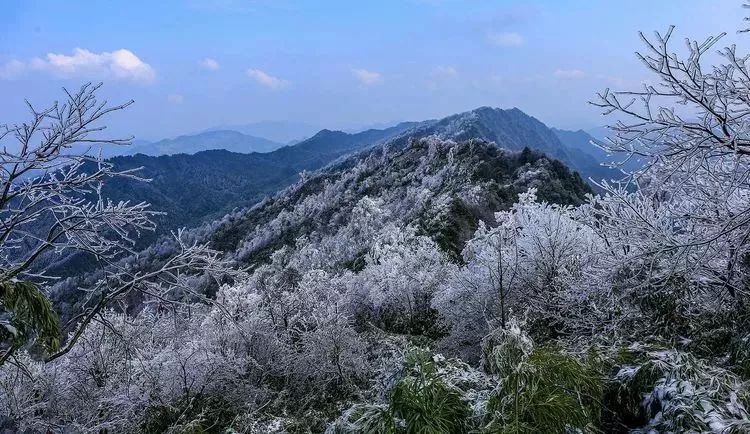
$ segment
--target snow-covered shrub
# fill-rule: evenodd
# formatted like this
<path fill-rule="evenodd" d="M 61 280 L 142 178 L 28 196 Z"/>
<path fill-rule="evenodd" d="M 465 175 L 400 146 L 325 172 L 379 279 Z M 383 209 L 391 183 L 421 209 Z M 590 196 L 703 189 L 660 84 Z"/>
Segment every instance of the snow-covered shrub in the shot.
<path fill-rule="evenodd" d="M 366 263 L 365 268 L 355 277 L 356 287 L 349 296 L 353 303 L 367 301 L 370 315 L 372 321 L 384 329 L 401 333 L 418 334 L 427 334 L 434 333 L 437 320 L 437 316 L 431 305 L 433 294 L 443 283 L 453 268 L 447 258 L 428 237 L 416 235 L 413 228 L 400 229 L 392 225 L 386 227 L 376 240 L 365 259 Z M 365 294 L 358 292 L 363 288 L 367 288 Z"/>
<path fill-rule="evenodd" d="M 445 359 L 434 356 L 426 350 L 414 349 L 408 353 L 405 360 L 404 375 L 392 390 L 387 404 L 356 404 L 346 411 L 329 429 L 328 433 L 365 433 L 369 434 L 424 433 L 446 434 L 467 432 L 469 428 L 470 407 L 462 395 L 462 390 L 446 382 L 443 377 L 445 373 L 436 366 Z"/>
<path fill-rule="evenodd" d="M 644 419 L 645 425 L 636 428 L 634 432 L 646 433 L 653 432 L 693 432 L 740 433 L 750 431 L 750 416 L 747 410 L 750 399 L 748 384 L 730 372 L 718 367 L 711 366 L 689 354 L 671 350 L 643 351 L 644 363 L 622 366 L 613 379 L 617 387 L 615 403 L 610 406 L 622 413 L 630 413 L 624 417 L 631 420 Z M 643 352 L 641 348 L 636 348 L 636 352 Z"/>

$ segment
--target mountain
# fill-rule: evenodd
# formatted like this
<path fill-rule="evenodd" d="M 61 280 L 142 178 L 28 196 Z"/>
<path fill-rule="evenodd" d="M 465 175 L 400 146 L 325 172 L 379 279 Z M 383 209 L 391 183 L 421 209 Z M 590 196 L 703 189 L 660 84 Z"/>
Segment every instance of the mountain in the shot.
<path fill-rule="evenodd" d="M 374 144 L 394 136 L 415 125 L 404 124 L 384 130 L 370 130 L 355 134 L 324 130 L 308 139 L 291 146 L 285 146 L 270 152 L 237 153 L 222 149 L 198 152 L 192 155 L 184 154 L 153 156 L 140 154 L 116 157 L 109 160 L 119 170 L 141 167 L 140 176 L 152 180 L 148 183 L 118 178 L 106 184 L 104 193 L 116 200 L 147 201 L 152 204 L 154 210 L 167 212 L 169 216 L 164 219 L 164 226 L 170 230 L 183 226 L 195 227 L 203 218 L 221 216 L 235 208 L 248 206 L 268 195 L 296 181 L 299 172 L 315 170 L 344 155 L 368 145 Z M 231 131 L 216 131 L 188 137 L 192 140 L 205 135 L 218 138 L 233 137 L 245 138 L 250 137 Z"/>
<path fill-rule="evenodd" d="M 481 107 L 474 110 L 454 115 L 435 121 L 427 121 L 402 134 L 399 138 L 393 139 L 394 143 L 403 143 L 414 137 L 424 137 L 432 135 L 445 139 L 460 140 L 475 138 L 495 142 L 499 147 L 512 150 L 520 150 L 526 147 L 543 152 L 547 155 L 560 160 L 579 172 L 586 179 L 595 180 L 618 178 L 620 172 L 601 166 L 602 160 L 591 155 L 591 151 L 581 146 L 572 146 L 563 142 L 555 131 L 540 121 L 516 108 L 505 110 L 497 108 Z"/>
<path fill-rule="evenodd" d="M 424 123 L 407 122 L 382 130 L 372 129 L 353 134 L 325 129 L 320 131 L 312 137 L 292 145 L 283 147 L 267 154 L 259 155 L 259 158 L 263 158 L 274 164 L 280 164 L 288 166 L 300 171 L 305 170 L 314 170 L 321 167 L 338 158 L 367 147 L 382 143 L 406 133 Z"/>
<path fill-rule="evenodd" d="M 146 182 L 125 178 L 112 178 L 104 184 L 103 195 L 115 201 L 149 202 L 152 210 L 165 213 L 154 218 L 157 225 L 156 232 L 141 233 L 136 245 L 136 250 L 146 248 L 161 236 L 183 227 L 195 227 L 206 221 L 220 217 L 236 208 L 248 207 L 299 179 L 297 170 L 286 165 L 275 164 L 259 154 L 242 154 L 221 150 L 210 150 L 191 155 L 183 154 L 153 157 L 141 154 L 115 157 L 109 160 L 119 171 L 141 167 L 138 175 L 151 181 Z M 89 270 L 95 265 L 89 256 L 81 254 L 62 256 L 55 253 L 47 260 L 54 261 L 51 274 L 65 277 L 75 275 Z"/>
<path fill-rule="evenodd" d="M 513 150 L 520 150 L 527 147 L 543 152 L 554 158 L 565 160 L 569 158 L 565 148 L 546 125 L 516 108 L 506 110 L 497 108 L 481 107 L 474 110 L 457 114 L 435 121 L 409 132 L 410 136 L 422 137 L 433 135 L 441 138 L 454 140 L 481 139 L 494 142 L 502 148 Z"/>
<path fill-rule="evenodd" d="M 442 119 L 419 122 L 404 122 L 384 129 L 370 129 L 354 133 L 324 129 L 307 138 L 282 147 L 280 143 L 230 130 L 211 130 L 203 133 L 132 146 L 121 153 L 127 155 L 139 153 L 156 156 L 198 152 L 211 149 L 221 149 L 241 153 L 268 153 L 267 158 L 272 164 L 281 164 L 301 170 L 310 170 L 321 167 L 336 158 L 359 149 L 386 141 L 403 144 L 404 140 L 434 135 L 443 139 L 462 140 L 478 138 L 494 142 L 500 147 L 512 150 L 519 150 L 527 147 L 537 150 L 562 161 L 581 173 L 584 178 L 597 180 L 617 178 L 620 173 L 600 165 L 607 160 L 606 153 L 590 144 L 591 137 L 582 131 L 574 132 L 551 129 L 541 122 L 516 108 L 506 110 L 487 107 L 481 107 L 474 110 L 446 117 Z M 262 122 L 250 125 L 229 127 L 255 133 L 262 137 L 269 134 L 277 138 L 286 139 L 302 131 L 310 133 L 310 125 L 281 122 Z M 287 137 L 280 133 L 286 127 Z"/>
<path fill-rule="evenodd" d="M 611 130 L 606 126 L 599 126 L 601 127 L 596 127 L 585 130 L 586 133 L 592 137 L 597 140 L 603 141 L 612 135 Z"/>
<path fill-rule="evenodd" d="M 207 132 L 222 130 L 230 130 L 239 132 L 250 136 L 261 137 L 274 142 L 289 144 L 308 138 L 315 134 L 320 128 L 306 123 L 287 121 L 263 121 L 254 123 L 235 125 L 229 125 L 210 128 Z"/>
<path fill-rule="evenodd" d="M 563 164 L 539 152 L 525 148 L 520 151 L 502 149 L 487 141 L 472 139 L 457 143 L 433 138 L 411 141 L 400 150 L 393 151 L 384 146 L 377 146 L 324 168 L 258 206 L 224 220 L 211 237 L 213 247 L 233 254 L 238 260 L 253 263 L 264 260 L 271 253 L 283 245 L 291 245 L 301 236 L 316 238 L 345 224 L 356 205 L 366 198 L 380 202 L 394 220 L 416 224 L 432 236 L 450 255 L 458 255 L 467 237 L 473 233 L 479 220 L 493 221 L 493 211 L 508 208 L 516 199 L 516 195 L 532 187 L 537 188 L 539 197 L 550 202 L 564 204 L 580 204 L 591 189 L 582 179 Z"/>
<path fill-rule="evenodd" d="M 355 134 L 324 130 L 312 137 L 292 146 L 285 146 L 272 152 L 243 154 L 221 150 L 204 151 L 193 154 L 181 153 L 173 155 L 150 156 L 139 153 L 132 155 L 114 157 L 108 160 L 119 170 L 141 168 L 138 175 L 151 181 L 146 182 L 125 178 L 110 179 L 104 186 L 103 194 L 115 201 L 149 202 L 152 210 L 165 213 L 155 218 L 157 226 L 156 232 L 140 234 L 135 250 L 144 249 L 161 236 L 183 227 L 193 228 L 207 221 L 218 218 L 238 208 L 249 207 L 297 181 L 301 171 L 314 171 L 339 158 L 364 147 L 378 143 L 395 136 L 417 124 L 406 123 L 384 130 L 369 130 Z M 50 254 L 46 261 L 55 263 L 50 274 L 67 277 L 85 272 L 95 265 L 87 256 L 80 254 L 65 256 Z M 248 137 L 235 132 L 210 132 L 195 136 L 184 136 L 192 138 L 204 135 L 215 137 Z"/>
<path fill-rule="evenodd" d="M 314 136 L 295 145 L 295 148 L 319 153 L 338 152 L 349 152 L 369 145 L 373 145 L 390 138 L 412 131 L 425 123 L 417 122 L 404 122 L 397 125 L 384 129 L 370 129 L 356 133 L 347 133 L 340 131 L 333 131 L 325 129 L 319 132 Z"/>
<path fill-rule="evenodd" d="M 141 167 L 140 176 L 152 180 L 148 183 L 120 178 L 112 180 L 105 187 L 104 194 L 115 200 L 145 201 L 151 203 L 154 210 L 166 212 L 166 216 L 160 222 L 161 232 L 185 226 L 194 227 L 205 219 L 219 217 L 236 208 L 247 207 L 297 180 L 299 172 L 315 170 L 342 156 L 366 146 L 375 144 L 399 134 L 415 125 L 410 122 L 384 130 L 369 130 L 355 134 L 324 130 L 304 141 L 269 152 L 238 153 L 225 150 L 214 150 L 198 152 L 193 155 L 181 154 L 154 157 L 141 154 L 116 157 L 109 160 L 119 170 Z M 222 136 L 226 133 L 239 134 L 234 132 L 211 132 L 206 134 Z"/>
<path fill-rule="evenodd" d="M 390 122 L 383 122 L 369 123 L 362 125 L 354 125 L 346 128 L 342 128 L 342 131 L 349 133 L 355 133 L 371 129 L 375 129 L 380 130 L 389 128 L 397 125 L 403 123 L 403 121 L 392 121 Z"/>
<path fill-rule="evenodd" d="M 474 139 L 458 142 L 428 138 L 409 142 L 398 151 L 382 146 L 371 147 L 300 178 L 287 166 L 275 166 L 268 163 L 270 156 L 261 154 L 242 155 L 223 151 L 207 151 L 193 155 L 120 157 L 111 160 L 120 168 L 144 165 L 144 176 L 153 177 L 152 183 L 136 183 L 127 179 L 110 183 L 104 193 L 115 200 L 150 201 L 155 210 L 167 211 L 168 215 L 159 217 L 160 232 L 144 236 L 147 247 L 130 260 L 142 264 L 157 265 L 168 249 L 176 248 L 165 230 L 193 224 L 192 239 L 205 242 L 239 263 L 251 266 L 266 262 L 272 253 L 285 246 L 294 247 L 299 239 L 319 240 L 342 230 L 365 203 L 371 200 L 379 204 L 387 220 L 400 226 L 413 225 L 432 237 L 448 255 L 457 260 L 466 240 L 472 236 L 480 220 L 492 222 L 496 211 L 509 208 L 516 200 L 518 194 L 532 187 L 537 188 L 540 199 L 562 204 L 580 204 L 591 189 L 580 176 L 555 159 L 527 148 L 517 151 L 502 149 L 487 141 Z M 92 279 L 90 263 L 81 255 L 62 259 L 53 271 L 68 276 L 80 276 L 63 282 L 55 291 L 57 299 L 72 302 L 80 278 Z M 359 243 L 373 243 L 365 236 L 352 234 L 349 246 L 336 261 L 347 262 L 362 260 Z"/>
<path fill-rule="evenodd" d="M 341 375 L 356 379 L 363 389 L 376 382 L 380 362 L 388 369 L 401 363 L 388 360 L 389 354 L 403 354 L 400 347 L 368 341 L 368 336 L 392 335 L 394 344 L 412 337 L 432 339 L 445 333 L 430 300 L 434 288 L 461 262 L 459 253 L 484 220 L 493 225 L 496 211 L 509 209 L 520 193 L 536 187 L 538 198 L 562 204 L 580 204 L 591 188 L 560 162 L 533 150 L 510 151 L 483 140 L 447 141 L 429 138 L 409 142 L 399 150 L 383 146 L 371 147 L 309 175 L 265 201 L 194 229 L 187 234 L 195 242 L 208 242 L 231 262 L 253 274 L 249 281 L 223 283 L 209 277 L 193 276 L 190 281 L 191 292 L 218 298 L 233 317 L 220 331 L 209 318 L 213 305 L 184 301 L 192 323 L 171 323 L 177 332 L 164 339 L 153 339 L 151 330 L 161 330 L 161 325 L 138 326 L 132 340 L 148 363 L 134 363 L 134 371 L 119 375 L 119 369 L 128 357 L 111 357 L 118 371 L 115 381 L 124 383 L 149 366 L 163 376 L 179 373 L 169 363 L 185 354 L 189 364 L 198 359 L 200 372 L 220 372 L 221 378 L 193 383 L 193 364 L 186 371 L 190 389 L 214 397 L 226 393 L 233 401 L 226 409 L 230 421 L 237 413 L 234 402 L 304 422 L 302 432 L 324 432 L 328 421 L 361 397 L 348 383 L 333 381 Z M 181 410 L 182 384 L 169 378 L 164 388 L 153 388 L 147 398 L 136 401 L 152 383 L 132 381 L 140 387 L 136 393 L 123 393 L 122 399 L 135 416 L 125 419 L 119 406 L 94 420 L 117 420 L 108 427 L 120 431 L 121 425 L 137 426 L 141 432 L 163 432 L 178 412 L 155 412 L 155 405 L 170 405 Z M 85 288 L 104 276 L 96 272 L 58 282 L 51 292 L 64 323 L 78 313 Z M 136 274 L 163 265 L 179 247 L 166 237 L 136 255 L 123 258 L 120 267 Z M 108 388 L 80 407 L 35 413 L 38 418 L 63 425 L 69 414 L 94 414 L 110 396 Z M 146 294 L 134 293 L 122 297 L 114 309 L 126 309 L 131 318 L 157 318 L 161 304 L 144 305 Z M 213 354 L 221 349 L 203 337 L 211 331 L 218 340 L 228 337 L 232 349 L 224 354 L 231 366 Z M 373 362 L 337 365 L 340 353 L 349 358 L 350 353 L 363 358 L 373 354 Z M 76 381 L 89 373 L 68 364 L 59 368 Z M 312 285 L 324 300 L 312 306 L 306 298 Z M 269 304 L 261 305 L 253 290 L 267 287 Z M 213 151 L 198 154 L 217 161 L 225 151 Z M 283 364 L 280 351 L 291 360 L 306 359 L 295 366 Z M 290 331 L 282 346 L 270 339 Z M 113 312 L 104 312 L 101 324 L 111 324 Z M 325 402 L 330 411 L 308 413 Z M 151 340 L 149 351 L 142 351 L 139 343 Z M 210 423 L 222 429 L 231 422 L 216 423 L 210 418 Z M 209 401 L 196 401 L 199 413 Z M 60 382 L 38 382 L 56 389 Z M 188 345 L 184 338 L 210 346 Z M 68 391 L 43 394 L 66 397 Z M 334 323 L 322 312 L 338 315 Z M 161 352 L 168 340 L 172 353 Z M 258 328 L 268 320 L 274 327 Z M 257 432 L 273 432 L 261 425 Z M 85 335 L 82 345 L 94 340 Z M 273 399 L 273 407 L 260 407 Z M 224 322 L 224 315 L 210 317 Z M 230 401 L 215 401 L 218 407 Z M 350 375 L 353 368 L 363 374 Z M 177 156 L 187 160 L 196 156 Z M 252 321 L 256 328 L 244 326 Z"/>
<path fill-rule="evenodd" d="M 521 151 L 528 148 L 559 160 L 580 173 L 583 179 L 614 178 L 617 172 L 599 165 L 599 161 L 590 155 L 583 145 L 585 135 L 575 134 L 576 140 L 568 140 L 568 135 L 561 132 L 556 133 L 541 122 L 517 109 L 506 110 L 483 107 L 441 119 L 419 122 L 405 122 L 383 130 L 372 129 L 356 133 L 349 133 L 324 129 L 307 139 L 290 146 L 284 146 L 271 152 L 243 154 L 219 150 L 198 152 L 193 155 L 180 154 L 159 156 L 136 155 L 116 157 L 111 160 L 118 169 L 143 167 L 141 175 L 153 181 L 146 183 L 125 179 L 115 179 L 105 185 L 104 193 L 115 200 L 145 201 L 151 203 L 153 210 L 168 213 L 157 218 L 158 227 L 155 233 L 143 234 L 136 248 L 144 248 L 161 236 L 181 227 L 195 227 L 237 209 L 247 208 L 297 181 L 299 172 L 317 170 L 350 154 L 369 153 L 383 145 L 390 149 L 406 149 L 413 139 L 433 136 L 460 142 L 476 139 L 495 143 L 498 148 L 513 151 Z M 79 255 L 73 258 L 56 258 L 58 274 L 68 276 L 79 273 L 93 264 Z M 188 137 L 188 142 L 202 136 L 219 138 L 234 137 L 249 137 L 236 132 L 215 131 Z"/>
<path fill-rule="evenodd" d="M 572 155 L 577 155 L 577 166 L 582 172 L 587 174 L 596 181 L 603 179 L 621 179 L 623 175 L 620 170 L 611 168 L 607 166 L 613 161 L 613 157 L 603 150 L 592 143 L 598 141 L 583 130 L 571 131 L 551 128 L 562 144 L 566 146 L 570 151 Z"/>
<path fill-rule="evenodd" d="M 218 130 L 198 134 L 181 136 L 171 139 L 166 139 L 151 143 L 134 144 L 127 148 L 122 148 L 121 155 L 130 155 L 141 154 L 155 156 L 181 154 L 193 154 L 202 151 L 220 149 L 239 153 L 270 152 L 284 145 L 264 138 L 247 135 L 236 131 L 226 130 Z"/>
<path fill-rule="evenodd" d="M 609 169 L 603 166 L 620 161 L 625 156 L 621 155 L 611 155 L 603 149 L 593 144 L 594 142 L 604 144 L 606 139 L 610 134 L 609 128 L 601 127 L 593 130 L 594 135 L 589 132 L 581 130 L 575 131 L 562 130 L 553 128 L 553 132 L 557 135 L 561 142 L 569 148 L 590 156 L 594 159 L 600 175 L 604 178 L 610 179 L 611 178 L 618 179 L 623 177 L 623 173 L 618 169 Z M 623 170 L 630 171 L 638 170 L 643 164 L 638 160 L 634 159 L 625 163 L 622 167 Z M 589 163 L 590 170 L 594 172 L 594 163 Z"/>
<path fill-rule="evenodd" d="M 591 143 L 597 141 L 596 139 L 586 132 L 582 130 L 573 131 L 554 128 L 551 129 L 558 139 L 570 149 L 576 150 L 587 153 L 599 160 L 604 161 L 608 158 L 607 152 Z"/>
<path fill-rule="evenodd" d="M 125 179 L 115 179 L 105 185 L 104 194 L 115 200 L 145 201 L 151 203 L 153 210 L 168 213 L 157 218 L 157 232 L 142 235 L 136 248 L 144 248 L 163 235 L 182 227 L 191 228 L 218 218 L 236 209 L 249 208 L 266 197 L 298 181 L 300 172 L 316 171 L 339 160 L 350 162 L 371 154 L 382 146 L 394 150 L 408 149 L 414 139 L 432 137 L 459 142 L 478 140 L 494 144 L 499 149 L 518 152 L 527 149 L 539 152 L 577 171 L 583 179 L 617 179 L 619 172 L 599 165 L 603 158 L 589 142 L 590 137 L 583 132 L 570 132 L 551 129 L 538 120 L 517 109 L 504 110 L 495 108 L 483 107 L 441 119 L 418 122 L 405 122 L 386 129 L 372 129 L 356 133 L 349 133 L 324 129 L 311 137 L 293 145 L 281 147 L 271 152 L 235 153 L 224 150 L 201 151 L 192 155 L 180 154 L 155 157 L 141 154 L 116 157 L 110 160 L 119 170 L 143 167 L 141 175 L 153 181 L 146 183 Z M 65 276 L 74 275 L 93 266 L 90 260 L 78 255 L 73 257 L 57 258 L 56 272 Z M 207 143 L 199 137 L 217 138 L 216 142 L 228 143 L 227 138 L 245 138 L 250 137 L 233 131 L 215 131 L 176 139 L 172 143 Z"/>

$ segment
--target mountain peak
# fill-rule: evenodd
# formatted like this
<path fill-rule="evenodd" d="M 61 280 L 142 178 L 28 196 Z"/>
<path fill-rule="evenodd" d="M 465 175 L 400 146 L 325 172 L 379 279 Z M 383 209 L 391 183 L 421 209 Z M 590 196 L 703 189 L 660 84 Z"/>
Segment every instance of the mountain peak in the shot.
<path fill-rule="evenodd" d="M 339 130 L 322 129 L 317 133 L 309 139 L 322 138 L 324 138 L 336 136 L 341 137 L 351 135 L 349 134 Z"/>

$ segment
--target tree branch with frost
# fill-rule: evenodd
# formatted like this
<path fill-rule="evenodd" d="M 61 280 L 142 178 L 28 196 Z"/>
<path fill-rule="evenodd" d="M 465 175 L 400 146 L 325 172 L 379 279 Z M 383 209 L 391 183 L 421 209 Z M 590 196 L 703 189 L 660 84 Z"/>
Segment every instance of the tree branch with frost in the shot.
<path fill-rule="evenodd" d="M 624 266 L 637 264 L 648 282 L 665 282 L 677 275 L 703 287 L 712 287 L 719 292 L 728 291 L 741 306 L 745 279 L 750 278 L 748 267 L 742 265 L 750 253 L 746 237 L 750 226 L 750 75 L 746 61 L 748 56 L 739 54 L 735 45 L 719 49 L 715 48 L 725 33 L 706 38 L 703 42 L 685 40 L 683 53 L 672 49 L 674 26 L 663 34 L 657 32 L 651 39 L 641 34 L 645 49 L 636 55 L 655 80 L 638 91 L 603 91 L 592 104 L 603 109 L 605 115 L 617 116 L 617 121 L 611 128 L 613 135 L 605 146 L 608 151 L 623 155 L 623 163 L 633 158 L 646 158 L 645 166 L 630 173 L 638 191 L 628 191 L 627 186 L 603 184 L 599 186 L 606 192 L 589 209 L 589 225 L 607 241 L 615 261 Z M 708 62 L 711 52 L 718 56 L 719 62 Z"/>
<path fill-rule="evenodd" d="M 102 196 L 102 187 L 105 180 L 116 177 L 138 178 L 136 169 L 118 171 L 111 163 L 91 154 L 90 145 L 129 145 L 130 139 L 114 139 L 97 137 L 106 128 L 97 124 L 108 114 L 121 110 L 130 105 L 132 101 L 112 107 L 95 99 L 101 85 L 86 84 L 76 93 L 65 92 L 67 99 L 64 103 L 56 103 L 46 109 L 38 110 L 28 103 L 32 118 L 30 122 L 11 126 L 3 126 L 0 140 L 7 138 L 15 144 L 7 143 L 0 152 L 0 270 L 0 280 L 43 276 L 45 271 L 37 269 L 39 256 L 48 251 L 59 253 L 69 250 L 87 251 L 96 257 L 112 258 L 132 246 L 140 232 L 153 230 L 155 226 L 152 219 L 157 213 L 150 210 L 147 203 L 113 202 Z M 88 146 L 84 151 L 73 147 L 80 144 Z"/>
<path fill-rule="evenodd" d="M 75 319 L 76 330 L 64 348 L 58 351 L 56 345 L 49 346 L 53 359 L 68 351 L 82 331 L 103 308 L 130 291 L 140 291 L 175 302 L 178 297 L 173 293 L 194 291 L 187 284 L 189 277 L 198 273 L 231 274 L 230 268 L 217 253 L 205 246 L 185 241 L 182 232 L 176 235 L 180 250 L 154 271 L 140 272 L 118 267 L 118 258 L 131 252 L 141 232 L 155 230 L 154 217 L 161 213 L 151 210 L 149 203 L 113 202 L 103 192 L 103 186 L 108 179 L 123 178 L 148 181 L 137 175 L 140 168 L 121 170 L 91 151 L 94 145 L 111 146 L 128 145 L 132 138 L 123 139 L 102 137 L 105 127 L 100 124 L 108 115 L 128 107 L 132 102 L 111 106 L 96 97 L 101 85 L 86 84 L 73 94 L 65 90 L 65 101 L 40 110 L 27 102 L 31 117 L 27 123 L 0 126 L 0 142 L 4 145 L 0 151 L 0 281 L 7 289 L 0 294 L 0 319 L 6 332 L 23 317 L 28 324 L 57 324 L 56 315 L 42 286 L 54 277 L 46 273 L 45 255 L 85 252 L 104 265 L 105 276 L 90 290 L 96 301 Z M 18 338 L 10 342 L 4 338 L 0 341 L 1 361 L 6 360 L 20 345 Z M 34 311 L 44 313 L 45 318 L 29 317 L 29 303 L 36 303 Z M 37 334 L 50 342 L 50 327 L 38 328 Z M 29 280 L 37 285 L 19 284 Z M 33 335 L 23 334 L 33 342 Z"/>
<path fill-rule="evenodd" d="M 701 157 L 720 157 L 733 154 L 745 156 L 750 154 L 750 140 L 747 136 L 746 119 L 750 112 L 750 90 L 747 67 L 743 57 L 738 57 L 734 45 L 719 51 L 726 64 L 705 67 L 704 59 L 725 34 L 710 37 L 701 42 L 685 40 L 687 54 L 683 57 L 671 51 L 670 44 L 675 27 L 670 27 L 664 35 L 658 32 L 650 39 L 639 33 L 647 50 L 635 54 L 655 79 L 655 84 L 645 84 L 641 91 L 613 91 L 605 89 L 592 104 L 603 109 L 605 115 L 614 114 L 625 115 L 610 127 L 614 135 L 605 146 L 611 151 L 622 153 L 629 157 L 638 156 L 650 158 L 650 163 L 665 162 L 658 157 L 668 157 L 671 164 L 678 164 L 682 159 Z M 684 114 L 677 108 L 684 108 Z"/>

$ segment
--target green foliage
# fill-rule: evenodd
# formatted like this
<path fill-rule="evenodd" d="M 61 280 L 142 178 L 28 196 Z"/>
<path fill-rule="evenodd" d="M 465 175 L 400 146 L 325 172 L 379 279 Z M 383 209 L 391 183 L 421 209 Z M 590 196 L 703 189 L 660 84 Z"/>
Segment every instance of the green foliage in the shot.
<path fill-rule="evenodd" d="M 191 397 L 184 397 L 170 405 L 157 405 L 149 407 L 145 413 L 144 420 L 141 426 L 141 433 L 165 433 L 196 434 L 223 433 L 226 427 L 230 426 L 235 415 L 230 406 L 223 398 L 216 396 L 195 395 Z"/>
<path fill-rule="evenodd" d="M 514 321 L 511 320 L 507 328 L 499 328 L 492 331 L 489 335 L 484 338 L 482 345 L 482 367 L 487 373 L 498 375 L 502 377 L 510 375 L 517 370 L 520 365 L 526 362 L 533 349 L 533 343 L 529 337 L 521 331 L 519 325 Z"/>
<path fill-rule="evenodd" d="M 356 404 L 344 414 L 343 419 L 334 429 L 334 433 L 339 434 L 351 433 L 374 434 L 393 434 L 401 432 L 403 425 L 398 422 L 394 417 L 390 406 L 385 404 Z"/>
<path fill-rule="evenodd" d="M 392 434 L 458 434 L 467 432 L 467 421 L 470 415 L 470 410 L 466 402 L 462 400 L 461 392 L 443 381 L 430 352 L 421 350 L 415 350 L 407 354 L 405 362 L 406 376 L 394 387 L 388 405 L 361 404 L 353 406 L 343 417 L 344 421 L 333 430 L 337 433 Z"/>
<path fill-rule="evenodd" d="M 461 262 L 461 253 L 467 241 L 473 234 L 476 231 L 479 219 L 475 212 L 470 209 L 464 201 L 457 197 L 454 197 L 450 204 L 446 213 L 437 221 L 424 224 L 423 231 L 434 240 L 439 247 L 455 262 Z"/>
<path fill-rule="evenodd" d="M 734 338 L 731 344 L 730 351 L 730 361 L 740 375 L 746 379 L 750 378 L 750 333 Z"/>
<path fill-rule="evenodd" d="M 60 340 L 60 326 L 58 317 L 49 300 L 35 285 L 29 282 L 13 281 L 0 282 L 0 313 L 8 318 L 0 318 L 0 342 L 7 348 L 18 348 L 35 339 L 48 351 L 55 351 L 59 348 Z"/>
<path fill-rule="evenodd" d="M 571 429 L 595 431 L 599 423 L 601 410 L 599 399 L 603 391 L 603 381 L 594 364 L 581 362 L 576 358 L 557 349 L 549 348 L 539 348 L 532 350 L 531 341 L 513 323 L 509 329 L 496 331 L 485 340 L 483 366 L 500 377 L 499 385 L 493 392 L 488 403 L 489 421 L 483 429 L 487 433 L 565 432 Z"/>
<path fill-rule="evenodd" d="M 465 421 L 469 414 L 468 406 L 461 399 L 461 394 L 444 383 L 439 376 L 431 354 L 425 351 L 416 351 L 407 355 L 406 365 L 409 373 L 395 388 L 391 397 L 391 409 L 394 417 L 404 420 L 405 426 L 404 432 L 408 434 L 427 433 L 460 433 L 465 431 Z"/>

